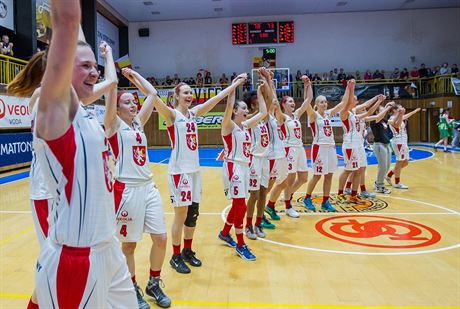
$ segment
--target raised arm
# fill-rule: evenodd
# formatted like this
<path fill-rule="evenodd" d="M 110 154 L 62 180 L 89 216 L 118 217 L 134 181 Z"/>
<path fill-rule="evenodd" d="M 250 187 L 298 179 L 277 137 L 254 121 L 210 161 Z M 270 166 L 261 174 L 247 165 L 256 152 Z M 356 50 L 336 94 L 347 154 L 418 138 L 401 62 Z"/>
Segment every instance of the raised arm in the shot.
<path fill-rule="evenodd" d="M 364 121 L 369 122 L 374 121 L 377 123 L 381 121 L 385 116 L 390 109 L 396 104 L 394 103 L 396 102 L 392 101 L 388 103 L 387 103 L 384 109 L 377 114 L 378 115 L 373 115 L 365 117 L 364 120 Z"/>
<path fill-rule="evenodd" d="M 39 98 L 40 96 L 40 94 L 41 88 L 37 88 L 33 93 L 30 99 L 29 104 L 29 110 L 32 111 L 33 107 L 34 109 L 35 104 Z"/>
<path fill-rule="evenodd" d="M 391 120 L 387 121 L 395 127 L 398 128 L 400 127 L 403 120 L 403 115 L 404 117 L 405 110 L 403 107 L 399 107 L 399 108 L 395 117 L 390 118 L 390 119 Z"/>
<path fill-rule="evenodd" d="M 72 76 L 74 66 L 81 13 L 79 0 L 71 0 L 65 1 L 53 0 L 51 5 L 52 11 L 51 17 L 53 26 L 53 34 L 48 53 L 47 64 L 42 82 L 42 86 L 40 104 L 38 109 L 36 130 L 38 135 L 46 140 L 52 140 L 61 136 L 66 132 L 70 125 L 70 110 L 71 104 L 78 104 L 78 99 L 74 91 L 71 86 Z"/>
<path fill-rule="evenodd" d="M 260 68 L 258 72 L 259 72 L 261 78 L 265 79 L 265 83 L 263 91 L 263 95 L 266 103 L 267 111 L 270 111 L 271 107 L 273 104 L 273 98 L 272 93 L 273 93 L 271 85 L 271 76 L 269 71 L 264 67 L 263 67 L 261 68 Z M 267 116 L 268 118 L 268 113 Z"/>
<path fill-rule="evenodd" d="M 259 109 L 258 113 L 249 119 L 245 121 L 247 127 L 250 128 L 254 127 L 256 125 L 267 116 L 267 109 L 264 97 L 262 91 L 264 90 L 262 90 L 265 86 L 266 82 L 264 79 L 260 79 L 258 88 L 257 93 L 258 100 L 259 104 Z"/>
<path fill-rule="evenodd" d="M 345 93 L 340 104 L 343 104 L 343 108 L 340 111 L 340 116 L 341 120 L 346 120 L 348 117 L 348 112 L 352 109 L 354 102 L 354 98 L 355 80 L 354 79 L 350 80 L 349 79 L 346 89 Z M 331 115 L 335 115 L 332 112 Z"/>
<path fill-rule="evenodd" d="M 221 132 L 222 136 L 225 136 L 229 134 L 233 131 L 234 125 L 233 121 L 232 120 L 232 116 L 234 107 L 235 99 L 235 91 L 231 91 L 227 98 L 227 103 L 221 125 Z"/>
<path fill-rule="evenodd" d="M 377 95 L 372 98 L 361 104 L 358 104 L 355 108 L 356 114 L 360 114 L 364 109 L 369 109 L 372 105 L 376 103 L 378 99 L 381 95 Z"/>
<path fill-rule="evenodd" d="M 198 117 L 204 115 L 212 109 L 218 103 L 224 98 L 228 96 L 230 92 L 234 91 L 236 88 L 246 81 L 247 77 L 247 76 L 246 72 L 242 74 L 238 75 L 238 77 L 234 79 L 233 83 L 228 87 L 224 89 L 215 96 L 211 98 L 204 103 L 196 106 L 192 109 Z"/>
<path fill-rule="evenodd" d="M 301 76 L 304 86 L 304 100 L 302 104 L 295 112 L 299 118 L 303 115 L 303 113 L 307 111 L 308 117 L 314 117 L 311 119 L 316 119 L 316 115 L 311 105 L 311 103 L 313 99 L 313 94 L 312 85 L 310 79 L 305 75 Z"/>
<path fill-rule="evenodd" d="M 405 120 L 412 116 L 413 115 L 417 113 L 422 109 L 420 107 L 408 113 L 403 116 L 403 120 Z"/>
<path fill-rule="evenodd" d="M 377 99 L 370 108 L 366 111 L 355 116 L 359 119 L 364 119 L 369 116 L 373 115 L 374 113 L 380 105 L 386 98 L 387 97 L 383 95 L 379 95 L 377 98 Z M 356 113 L 358 113 L 357 110 Z"/>

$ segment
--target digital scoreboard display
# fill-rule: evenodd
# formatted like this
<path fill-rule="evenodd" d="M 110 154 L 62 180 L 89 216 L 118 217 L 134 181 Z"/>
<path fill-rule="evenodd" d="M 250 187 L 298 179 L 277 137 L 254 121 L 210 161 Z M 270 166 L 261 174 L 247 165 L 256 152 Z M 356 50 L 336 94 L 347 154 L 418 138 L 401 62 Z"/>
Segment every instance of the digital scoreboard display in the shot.
<path fill-rule="evenodd" d="M 235 45 L 270 44 L 287 43 L 294 43 L 294 21 L 285 21 L 283 22 L 265 22 L 243 23 L 238 23 L 232 24 L 232 44 Z"/>
<path fill-rule="evenodd" d="M 278 27 L 277 22 L 262 22 L 260 23 L 248 23 L 248 36 L 249 34 L 248 43 L 251 44 L 264 44 L 268 43 L 270 44 L 274 44 L 278 43 Z"/>
<path fill-rule="evenodd" d="M 279 22 L 279 43 L 294 43 L 294 23 L 293 21 L 290 21 L 286 22 Z"/>
<path fill-rule="evenodd" d="M 248 35 L 247 28 L 247 23 L 240 23 L 236 24 L 232 24 L 232 44 L 235 45 L 245 45 L 248 43 L 247 40 Z"/>

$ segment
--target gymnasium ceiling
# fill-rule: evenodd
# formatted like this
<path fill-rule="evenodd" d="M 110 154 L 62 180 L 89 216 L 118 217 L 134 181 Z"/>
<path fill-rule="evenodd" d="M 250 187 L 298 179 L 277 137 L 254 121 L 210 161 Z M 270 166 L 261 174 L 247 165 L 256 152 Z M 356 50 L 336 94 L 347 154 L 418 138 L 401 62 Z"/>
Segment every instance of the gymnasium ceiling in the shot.
<path fill-rule="evenodd" d="M 293 15 L 299 14 L 368 11 L 395 10 L 437 8 L 460 7 L 460 0 L 98 0 L 99 3 L 123 18 L 125 22 L 177 20 L 211 18 L 254 16 Z"/>

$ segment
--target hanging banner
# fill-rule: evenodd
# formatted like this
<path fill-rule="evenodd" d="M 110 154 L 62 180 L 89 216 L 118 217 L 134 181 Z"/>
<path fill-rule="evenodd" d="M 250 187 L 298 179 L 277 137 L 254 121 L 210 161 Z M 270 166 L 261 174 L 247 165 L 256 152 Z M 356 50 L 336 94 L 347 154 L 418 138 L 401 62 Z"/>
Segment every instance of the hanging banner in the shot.
<path fill-rule="evenodd" d="M 8 129 L 15 128 L 30 128 L 31 124 L 30 116 L 29 105 L 30 98 L 21 98 L 10 96 L 0 95 L 0 128 L 4 128 Z"/>
<path fill-rule="evenodd" d="M 52 29 L 51 20 L 51 5 L 49 0 L 36 0 L 36 22 L 37 40 L 42 42 L 48 44 L 50 43 L 51 35 L 51 27 Z"/>
<path fill-rule="evenodd" d="M 0 134 L 0 167 L 29 162 L 32 160 L 32 133 L 28 132 L 29 133 L 14 133 Z"/>
<path fill-rule="evenodd" d="M 14 1 L 12 0 L 0 0 L 0 26 L 7 28 L 14 31 L 15 30 L 14 23 Z"/>

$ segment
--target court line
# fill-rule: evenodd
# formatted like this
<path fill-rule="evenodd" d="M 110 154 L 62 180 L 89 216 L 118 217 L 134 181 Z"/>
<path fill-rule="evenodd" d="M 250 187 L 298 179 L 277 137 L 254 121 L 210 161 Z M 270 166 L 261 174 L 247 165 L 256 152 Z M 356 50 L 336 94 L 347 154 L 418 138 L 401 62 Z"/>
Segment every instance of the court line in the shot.
<path fill-rule="evenodd" d="M 224 307 L 242 307 L 275 308 L 291 308 L 328 309 L 326 308 L 333 309 L 453 309 L 458 307 L 427 306 L 389 306 L 379 305 L 375 306 L 371 305 L 342 305 L 338 304 L 334 305 L 330 304 L 290 304 L 268 303 L 233 302 L 205 301 L 195 301 L 173 300 L 171 305 L 178 306 L 196 306 L 217 307 L 215 306 Z M 8 293 L 0 293 L 0 298 L 11 299 L 29 299 L 31 295 L 30 294 Z M 148 301 L 149 303 L 153 302 Z"/>
<path fill-rule="evenodd" d="M 10 236 L 5 239 L 1 241 L 0 242 L 0 246 L 6 245 L 5 244 L 17 239 L 18 238 L 23 235 L 33 230 L 33 227 L 30 227 L 28 228 Z"/>

